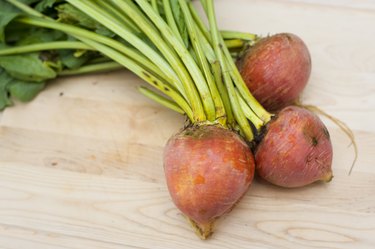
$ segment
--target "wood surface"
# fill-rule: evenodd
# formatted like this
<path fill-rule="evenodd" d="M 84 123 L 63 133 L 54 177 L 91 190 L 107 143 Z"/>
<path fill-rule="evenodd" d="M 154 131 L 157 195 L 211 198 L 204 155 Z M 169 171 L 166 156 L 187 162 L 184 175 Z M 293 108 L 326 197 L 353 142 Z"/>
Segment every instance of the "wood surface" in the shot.
<path fill-rule="evenodd" d="M 0 124 L 0 249 L 48 249 L 72 248 L 76 249 L 165 248 L 312 248 L 375 248 L 375 6 L 375 0 L 333 0 L 327 1 L 297 0 L 216 0 L 220 26 L 224 29 L 235 29 L 263 34 L 292 31 L 302 37 L 310 48 L 313 61 L 312 77 L 302 97 L 303 103 L 316 105 L 343 121 L 354 131 L 359 149 L 359 157 L 352 174 L 348 174 L 354 155 L 349 139 L 331 122 L 323 118 L 331 134 L 334 150 L 333 170 L 336 177 L 328 184 L 314 184 L 308 187 L 290 190 L 272 186 L 257 179 L 245 197 L 233 211 L 218 222 L 214 236 L 208 241 L 199 240 L 181 214 L 172 203 L 167 190 L 162 167 L 162 150 L 168 138 L 182 127 L 185 118 L 152 102 L 138 93 L 136 87 L 143 83 L 128 71 L 57 79 L 49 84 L 48 88 L 29 104 L 18 104 L 2 113 Z"/>

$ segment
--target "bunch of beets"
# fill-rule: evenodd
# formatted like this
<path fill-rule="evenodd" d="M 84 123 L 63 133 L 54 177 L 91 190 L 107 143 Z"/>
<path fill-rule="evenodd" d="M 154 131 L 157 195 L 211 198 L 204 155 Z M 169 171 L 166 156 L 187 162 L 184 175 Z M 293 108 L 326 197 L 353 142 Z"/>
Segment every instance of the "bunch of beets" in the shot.
<path fill-rule="evenodd" d="M 275 185 L 287 188 L 302 187 L 317 181 L 329 182 L 332 178 L 332 147 L 328 130 L 314 113 L 295 104 L 309 79 L 311 71 L 311 56 L 305 44 L 296 34 L 283 33 L 261 38 L 255 35 L 241 32 L 218 30 L 213 0 L 201 0 L 200 4 L 187 0 L 109 0 L 103 1 L 84 0 L 1 0 L 0 8 L 0 110 L 11 103 L 11 97 L 27 101 L 32 99 L 44 86 L 45 81 L 59 76 L 126 68 L 150 85 L 139 89 L 141 93 L 163 105 L 186 116 L 189 124 L 169 139 L 164 151 L 164 168 L 168 188 L 174 203 L 190 221 L 198 235 L 204 240 L 212 234 L 214 221 L 230 211 L 247 192 L 253 180 L 255 171 L 262 178 Z"/>

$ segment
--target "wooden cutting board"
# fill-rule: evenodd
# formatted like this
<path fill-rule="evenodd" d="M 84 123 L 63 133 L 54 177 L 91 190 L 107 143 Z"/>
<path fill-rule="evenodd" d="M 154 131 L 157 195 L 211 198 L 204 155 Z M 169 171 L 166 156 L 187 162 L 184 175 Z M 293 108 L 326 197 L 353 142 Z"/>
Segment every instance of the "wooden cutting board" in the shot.
<path fill-rule="evenodd" d="M 247 195 L 233 211 L 218 222 L 214 236 L 208 241 L 199 240 L 181 214 L 174 206 L 168 194 L 162 168 L 162 150 L 168 138 L 182 127 L 185 118 L 156 104 L 139 94 L 136 89 L 142 82 L 127 71 L 57 79 L 49 84 L 48 88 L 29 104 L 19 104 L 3 112 L 0 123 L 0 248 L 14 249 L 89 248 L 375 248 L 375 48 L 375 2 L 370 0 L 355 1 L 263 0 L 237 0 L 233 1 L 217 0 L 218 16 L 222 29 L 234 29 L 262 34 L 281 32 L 294 32 L 303 38 L 310 48 L 313 60 L 313 70 L 311 80 L 302 97 L 303 103 L 316 105 L 348 124 L 355 134 L 359 149 L 359 156 L 352 175 L 348 174 L 354 155 L 349 139 L 332 123 L 324 119 L 330 131 L 334 148 L 334 180 L 329 184 L 315 184 L 304 188 L 289 190 L 272 186 L 259 180 L 255 181 Z"/>

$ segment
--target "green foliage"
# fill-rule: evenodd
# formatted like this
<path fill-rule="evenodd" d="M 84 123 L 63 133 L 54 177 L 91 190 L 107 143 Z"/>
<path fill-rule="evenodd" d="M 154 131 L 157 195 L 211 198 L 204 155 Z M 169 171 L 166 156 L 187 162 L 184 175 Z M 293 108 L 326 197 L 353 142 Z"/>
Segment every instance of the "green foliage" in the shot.
<path fill-rule="evenodd" d="M 31 53 L 29 54 L 20 55 L 2 56 L 0 58 L 0 66 L 10 75 L 14 78 L 19 80 L 40 82 L 44 81 L 48 79 L 56 78 L 56 73 L 53 69 L 49 67 L 48 63 L 46 63 L 39 58 L 39 53 Z"/>
<path fill-rule="evenodd" d="M 78 69 L 94 58 L 101 57 L 97 52 L 69 49 L 71 50 L 54 50 L 20 54 L 5 55 L 0 56 L 0 110 L 12 105 L 12 97 L 24 102 L 32 100 L 37 94 L 45 88 L 45 81 L 56 78 L 59 72 L 65 69 Z M 61 41 L 71 41 L 76 39 L 60 31 L 32 26 L 14 21 L 22 12 L 11 4 L 4 0 L 0 0 L 0 50 L 8 48 L 38 44 L 42 44 L 46 42 Z M 39 12 L 48 14 L 49 16 L 57 18 L 59 22 L 75 25 L 95 32 L 102 35 L 116 39 L 115 34 L 99 23 L 71 5 L 61 0 L 18 0 Z"/>
<path fill-rule="evenodd" d="M 10 97 L 8 90 L 8 86 L 12 81 L 13 80 L 4 70 L 0 69 L 0 110 L 3 110 L 5 107 L 13 105 L 11 100 Z"/>
<path fill-rule="evenodd" d="M 0 111 L 9 106 L 13 105 L 12 98 L 15 98 L 23 102 L 29 101 L 33 99 L 40 91 L 44 89 L 46 83 L 42 82 L 28 82 L 20 80 L 15 79 L 9 75 L 6 71 L 0 68 Z"/>
<path fill-rule="evenodd" d="M 70 4 L 60 4 L 60 5 L 55 8 L 58 12 L 58 20 L 63 23 L 71 24 L 79 26 L 87 29 L 92 30 L 99 34 L 110 37 L 112 37 L 116 35 L 98 22 L 87 15 Z"/>
<path fill-rule="evenodd" d="M 4 0 L 0 0 L 0 43 L 4 43 L 5 39 L 4 31 L 6 26 L 16 17 L 20 14 L 20 11 L 12 5 L 8 3 Z"/>
<path fill-rule="evenodd" d="M 27 102 L 32 100 L 37 94 L 45 88 L 45 83 L 43 82 L 36 82 L 34 83 L 17 80 L 14 80 L 8 87 L 9 92 L 11 96 L 23 102 Z"/>
<path fill-rule="evenodd" d="M 77 69 L 83 65 L 92 58 L 92 54 L 88 52 L 83 52 L 83 54 L 78 53 L 74 51 L 68 50 L 61 50 L 63 51 L 59 51 L 59 57 L 63 65 L 70 69 Z"/>
<path fill-rule="evenodd" d="M 50 8 L 57 2 L 59 1 L 57 0 L 41 0 L 43 1 L 39 1 L 39 2 L 35 7 L 36 10 L 40 12 L 44 12 L 46 9 Z"/>
<path fill-rule="evenodd" d="M 45 42 L 58 41 L 66 40 L 67 39 L 67 35 L 59 31 L 40 28 L 32 28 L 28 27 L 27 29 L 21 29 L 19 33 L 15 43 L 17 46 L 26 45 Z"/>

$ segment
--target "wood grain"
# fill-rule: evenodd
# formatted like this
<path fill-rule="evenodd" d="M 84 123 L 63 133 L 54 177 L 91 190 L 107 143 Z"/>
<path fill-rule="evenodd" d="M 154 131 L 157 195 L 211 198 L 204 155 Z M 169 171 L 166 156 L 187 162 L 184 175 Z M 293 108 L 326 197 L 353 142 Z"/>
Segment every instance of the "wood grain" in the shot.
<path fill-rule="evenodd" d="M 0 249 L 101 248 L 283 248 L 375 248 L 375 242 L 375 83 L 375 51 L 373 47 L 375 39 L 375 2 L 370 0 L 317 1 L 305 0 L 238 0 L 232 1 L 216 0 L 220 26 L 224 29 L 235 29 L 263 34 L 292 31 L 302 37 L 310 48 L 313 60 L 312 78 L 302 97 L 303 103 L 316 105 L 348 124 L 354 131 L 359 149 L 359 158 L 352 174 L 348 174 L 354 155 L 349 139 L 332 122 L 323 118 L 330 131 L 334 148 L 334 180 L 329 184 L 314 184 L 305 188 L 289 190 L 276 187 L 256 179 L 249 192 L 232 212 L 219 221 L 213 238 L 207 241 L 200 241 L 171 201 L 166 187 L 162 165 L 163 147 L 169 137 L 183 126 L 184 118 L 148 100 L 137 92 L 137 86 L 143 83 L 132 74 L 124 70 L 108 74 L 61 78 L 51 82 L 46 90 L 30 103 L 16 105 L 0 115 Z"/>

